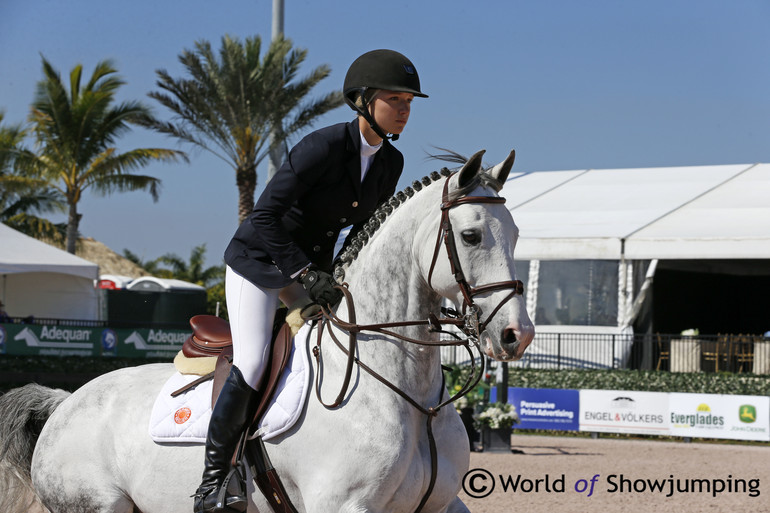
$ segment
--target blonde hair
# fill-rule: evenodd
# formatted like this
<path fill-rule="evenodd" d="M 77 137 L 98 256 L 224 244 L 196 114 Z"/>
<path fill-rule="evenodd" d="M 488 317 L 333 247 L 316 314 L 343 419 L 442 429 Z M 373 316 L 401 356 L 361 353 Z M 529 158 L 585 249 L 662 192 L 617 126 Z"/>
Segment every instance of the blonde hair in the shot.
<path fill-rule="evenodd" d="M 356 96 L 354 102 L 357 107 L 363 109 L 365 105 L 368 105 L 380 90 L 378 89 L 368 88 L 362 95 L 360 92 L 356 92 Z"/>

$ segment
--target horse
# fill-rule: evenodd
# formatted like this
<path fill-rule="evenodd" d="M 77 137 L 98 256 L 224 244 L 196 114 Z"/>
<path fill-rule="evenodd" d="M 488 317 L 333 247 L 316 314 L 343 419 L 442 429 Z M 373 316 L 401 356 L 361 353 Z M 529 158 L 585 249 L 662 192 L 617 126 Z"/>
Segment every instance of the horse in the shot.
<path fill-rule="evenodd" d="M 401 191 L 381 207 L 337 260 L 335 275 L 347 293 L 318 338 L 319 322 L 307 343 L 316 338 L 319 364 L 315 369 L 317 399 L 310 394 L 294 427 L 264 444 L 296 510 L 305 513 L 352 512 L 468 512 L 458 495 L 470 458 L 468 436 L 444 384 L 440 353 L 441 302 L 447 299 L 456 305 L 454 324 L 489 357 L 502 361 L 519 360 L 534 337 L 534 327 L 526 312 L 521 282 L 516 280 L 513 255 L 519 232 L 499 193 L 513 164 L 514 152 L 494 167 L 482 168 L 483 150 L 470 157 L 458 172 L 435 172 Z M 202 444 L 155 444 L 147 434 L 148 419 L 156 395 L 175 370 L 171 363 L 122 368 L 94 379 L 70 395 L 37 386 L 26 403 L 22 387 L 0 398 L 0 448 L 14 447 L 15 457 L 1 463 L 23 478 L 51 513 L 188 513 L 192 507 L 191 496 L 200 480 L 204 461 Z M 249 512 L 270 512 L 269 503 L 249 480 Z M 339 349 L 345 336 L 356 342 L 349 351 Z M 6 425 L 12 416 L 17 428 Z M 329 401 L 339 390 L 338 401 Z"/>

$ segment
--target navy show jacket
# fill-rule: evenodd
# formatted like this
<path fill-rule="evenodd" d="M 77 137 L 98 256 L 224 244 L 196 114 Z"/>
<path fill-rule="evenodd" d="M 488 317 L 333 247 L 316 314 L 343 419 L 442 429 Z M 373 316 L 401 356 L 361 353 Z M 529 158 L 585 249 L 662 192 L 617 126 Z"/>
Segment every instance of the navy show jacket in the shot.
<path fill-rule="evenodd" d="M 268 288 L 282 288 L 295 280 L 291 277 L 310 263 L 314 264 L 327 271 L 331 270 L 334 247 L 341 230 L 352 224 L 351 234 L 355 233 L 375 211 L 377 207 L 393 195 L 403 168 L 403 155 L 386 140 L 375 156 L 365 178 L 361 184 L 360 137 L 358 118 L 351 122 L 336 124 L 313 132 L 302 139 L 290 152 L 287 160 L 268 183 L 249 216 L 241 223 L 225 251 L 225 262 L 237 273 L 257 285 Z"/>

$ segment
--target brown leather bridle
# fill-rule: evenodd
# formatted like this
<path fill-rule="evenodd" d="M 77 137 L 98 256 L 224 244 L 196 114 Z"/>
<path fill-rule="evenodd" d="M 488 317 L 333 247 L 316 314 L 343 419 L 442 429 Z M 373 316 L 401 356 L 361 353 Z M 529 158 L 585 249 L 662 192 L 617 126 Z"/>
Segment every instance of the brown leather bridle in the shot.
<path fill-rule="evenodd" d="M 449 215 L 451 208 L 467 204 L 504 204 L 505 197 L 467 196 L 452 200 L 448 198 L 449 175 L 444 183 L 441 208 L 442 214 L 439 230 L 428 276 L 428 285 L 430 285 L 443 238 L 452 272 L 463 296 L 462 314 L 446 309 L 441 309 L 448 317 L 439 319 L 431 313 L 428 320 L 395 322 L 365 325 L 357 324 L 353 299 L 345 283 L 338 287 L 342 292 L 348 308 L 349 321 L 341 320 L 327 305 L 318 316 L 317 345 L 312 349 L 317 362 L 315 385 L 317 398 L 322 405 L 330 409 L 340 406 L 347 395 L 354 363 L 411 404 L 428 417 L 427 428 L 431 458 L 431 478 L 427 489 L 415 513 L 420 512 L 431 494 L 436 481 L 437 467 L 437 449 L 432 430 L 432 421 L 442 407 L 455 401 L 469 392 L 478 384 L 484 372 L 484 360 L 478 340 L 486 327 L 503 305 L 517 295 L 523 295 L 523 283 L 519 280 L 497 282 L 473 288 L 469 285 L 462 271 Z M 364 331 L 376 332 L 408 342 L 428 346 L 462 346 L 469 352 L 472 369 L 470 376 L 459 392 L 431 407 L 424 407 L 404 391 L 359 360 L 356 356 L 357 334 Z M 329 329 L 330 338 L 348 357 L 343 383 L 335 401 L 326 404 L 321 397 L 320 377 L 321 373 L 321 344 L 323 332 L 330 324 L 348 333 L 349 339 L 347 348 L 338 340 L 333 331 Z M 392 328 L 427 325 L 430 331 L 449 333 L 440 328 L 444 324 L 454 326 L 461 330 L 468 338 L 462 339 L 453 334 L 457 340 L 428 341 L 411 338 L 392 331 Z M 474 296 L 503 289 L 513 289 L 494 309 L 487 319 L 481 323 L 481 309 L 474 301 Z M 477 374 L 475 359 L 471 346 L 475 346 L 481 357 L 481 369 Z M 445 388 L 443 372 L 440 399 Z"/>
<path fill-rule="evenodd" d="M 428 283 L 431 287 L 432 276 L 437 260 L 442 239 L 443 239 L 450 265 L 450 269 L 463 296 L 462 314 L 466 317 L 462 330 L 469 336 L 478 338 L 494 316 L 502 307 L 506 303 L 517 295 L 523 295 L 523 283 L 519 280 L 512 280 L 492 283 L 474 288 L 469 285 L 462 270 L 449 214 L 451 209 L 461 205 L 470 204 L 504 204 L 506 199 L 501 197 L 469 196 L 461 197 L 454 200 L 449 200 L 448 190 L 449 180 L 448 176 L 443 188 L 441 209 L 442 213 L 437 240 L 428 276 Z M 513 289 L 511 293 L 500 302 L 484 322 L 480 322 L 482 311 L 473 298 L 478 295 L 504 289 Z"/>

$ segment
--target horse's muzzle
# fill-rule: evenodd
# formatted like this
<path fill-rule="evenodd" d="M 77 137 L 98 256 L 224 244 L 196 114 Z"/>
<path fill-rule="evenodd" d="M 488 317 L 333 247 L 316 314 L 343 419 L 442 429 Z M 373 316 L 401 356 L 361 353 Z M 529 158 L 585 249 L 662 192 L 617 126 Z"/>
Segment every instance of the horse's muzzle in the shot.
<path fill-rule="evenodd" d="M 534 338 L 534 327 L 530 325 L 521 327 L 510 325 L 501 331 L 500 337 L 497 341 L 485 331 L 482 335 L 485 353 L 490 357 L 499 361 L 515 361 L 522 358 L 527 348 Z"/>

